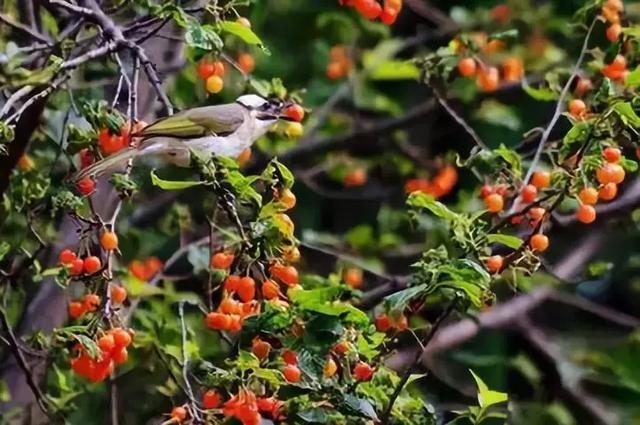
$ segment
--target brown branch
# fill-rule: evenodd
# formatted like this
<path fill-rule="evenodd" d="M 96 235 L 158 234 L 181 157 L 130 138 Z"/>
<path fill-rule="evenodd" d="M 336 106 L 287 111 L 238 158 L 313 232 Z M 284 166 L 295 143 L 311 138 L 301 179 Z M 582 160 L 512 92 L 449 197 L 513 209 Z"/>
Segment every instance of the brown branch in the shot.
<path fill-rule="evenodd" d="M 47 46 L 51 46 L 51 40 L 45 36 L 41 34 L 32 28 L 21 23 L 13 21 L 10 17 L 0 12 L 0 20 L 11 27 L 15 29 L 25 33 L 31 37 L 46 45 Z"/>

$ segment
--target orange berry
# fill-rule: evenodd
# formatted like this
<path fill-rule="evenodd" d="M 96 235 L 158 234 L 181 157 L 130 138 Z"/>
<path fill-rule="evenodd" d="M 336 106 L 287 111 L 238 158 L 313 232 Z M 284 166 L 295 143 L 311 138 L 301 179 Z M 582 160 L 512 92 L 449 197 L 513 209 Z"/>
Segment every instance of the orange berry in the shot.
<path fill-rule="evenodd" d="M 262 287 L 262 294 L 265 299 L 270 300 L 279 298 L 280 293 L 278 284 L 270 279 L 268 279 L 263 282 Z"/>
<path fill-rule="evenodd" d="M 585 204 L 580 205 L 576 211 L 576 218 L 581 222 L 585 224 L 589 224 L 596 220 L 596 213 L 595 208 L 591 205 Z"/>
<path fill-rule="evenodd" d="M 569 102 L 569 111 L 571 115 L 577 118 L 581 117 L 585 114 L 586 110 L 586 105 L 583 100 L 578 99 L 574 99 Z"/>
<path fill-rule="evenodd" d="M 286 207 L 284 208 L 290 209 L 294 208 L 296 204 L 297 200 L 295 196 L 292 191 L 288 189 L 284 189 L 279 193 L 277 198 L 279 202 L 280 203 Z"/>
<path fill-rule="evenodd" d="M 331 62 L 327 65 L 326 72 L 327 77 L 331 80 L 336 80 L 342 78 L 346 73 L 345 66 L 344 68 L 343 63 L 335 61 L 337 62 Z"/>
<path fill-rule="evenodd" d="M 242 319 L 240 315 L 236 314 L 232 314 L 228 317 L 230 317 L 230 322 L 228 330 L 232 332 L 237 332 L 241 330 L 242 328 Z"/>
<path fill-rule="evenodd" d="M 334 346 L 334 351 L 338 354 L 344 354 L 350 350 L 350 344 L 347 342 L 344 341 L 339 343 Z"/>
<path fill-rule="evenodd" d="M 228 330 L 231 323 L 231 319 L 229 315 L 215 312 L 210 312 L 212 313 L 208 313 L 205 319 L 205 323 L 208 328 L 215 330 Z"/>
<path fill-rule="evenodd" d="M 242 277 L 238 283 L 237 292 L 239 298 L 245 303 L 251 301 L 255 299 L 256 286 L 255 282 L 253 278 L 246 276 L 248 277 Z"/>
<path fill-rule="evenodd" d="M 255 60 L 252 55 L 251 55 L 247 53 L 240 53 L 237 60 L 239 66 L 244 72 L 248 74 L 252 72 L 255 68 L 256 64 Z"/>
<path fill-rule="evenodd" d="M 236 21 L 238 23 L 243 26 L 247 28 L 251 28 L 251 22 L 245 17 L 238 17 Z"/>
<path fill-rule="evenodd" d="M 381 332 L 386 332 L 392 328 L 392 324 L 391 320 L 389 316 L 385 314 L 381 314 L 380 316 L 376 317 L 375 321 L 376 329 Z"/>
<path fill-rule="evenodd" d="M 606 3 L 606 7 L 608 7 L 617 12 L 620 13 L 624 11 L 624 5 L 623 0 L 607 0 Z"/>
<path fill-rule="evenodd" d="M 343 183 L 345 187 L 355 187 L 364 185 L 367 181 L 367 174 L 365 170 L 361 168 L 357 168 L 348 172 L 344 177 Z"/>
<path fill-rule="evenodd" d="M 75 253 L 69 249 L 64 249 L 66 250 L 61 251 L 59 255 L 59 262 L 62 264 L 66 265 L 70 265 L 73 261 L 77 259 L 77 257 Z"/>
<path fill-rule="evenodd" d="M 219 93 L 224 87 L 224 81 L 220 76 L 216 75 L 213 75 L 206 79 L 206 88 L 207 92 L 214 94 Z"/>
<path fill-rule="evenodd" d="M 259 339 L 261 338 L 255 337 L 252 343 L 252 353 L 260 360 L 267 358 L 270 352 L 271 348 L 271 344 L 266 341 Z"/>
<path fill-rule="evenodd" d="M 401 331 L 407 329 L 409 324 L 408 319 L 405 315 L 401 315 L 395 322 L 394 324 L 397 329 Z"/>
<path fill-rule="evenodd" d="M 301 122 L 304 119 L 305 113 L 304 109 L 299 105 L 295 104 L 286 109 L 285 114 L 288 117 L 292 119 L 297 122 Z"/>
<path fill-rule="evenodd" d="M 465 77 L 471 77 L 475 75 L 477 70 L 476 61 L 472 58 L 468 57 L 466 58 L 462 58 L 458 63 L 458 70 L 461 75 Z"/>
<path fill-rule="evenodd" d="M 128 351 L 126 347 L 116 347 L 113 351 L 111 355 L 111 358 L 118 364 L 122 364 L 127 362 L 128 358 Z"/>
<path fill-rule="evenodd" d="M 208 78 L 215 74 L 215 68 L 212 62 L 209 61 L 205 59 L 204 59 L 199 62 L 197 70 L 198 74 L 201 79 L 206 81 Z"/>
<path fill-rule="evenodd" d="M 363 279 L 363 274 L 361 269 L 355 268 L 348 268 L 344 274 L 344 281 L 351 287 L 355 289 L 362 287 Z"/>
<path fill-rule="evenodd" d="M 105 231 L 100 238 L 100 243 L 103 249 L 110 251 L 116 250 L 118 247 L 118 239 L 117 235 L 113 232 Z"/>
<path fill-rule="evenodd" d="M 487 196 L 484 200 L 485 204 L 489 212 L 498 213 L 502 211 L 504 206 L 504 201 L 502 196 L 496 193 Z"/>
<path fill-rule="evenodd" d="M 485 262 L 488 271 L 492 273 L 499 273 L 502 269 L 504 261 L 504 258 L 500 255 L 496 255 L 489 257 Z"/>
<path fill-rule="evenodd" d="M 292 365 L 297 365 L 298 361 L 296 353 L 290 350 L 285 350 L 282 354 L 283 361 L 287 364 Z"/>
<path fill-rule="evenodd" d="M 110 353 L 115 347 L 115 341 L 113 336 L 109 334 L 105 335 L 104 335 L 98 339 L 97 344 L 100 349 L 105 353 Z"/>
<path fill-rule="evenodd" d="M 295 383 L 299 382 L 301 379 L 301 371 L 296 365 L 288 364 L 284 367 L 283 372 L 285 378 L 288 382 Z"/>
<path fill-rule="evenodd" d="M 505 60 L 502 65 L 503 73 L 504 80 L 513 82 L 517 82 L 521 80 L 524 73 L 524 68 L 521 59 L 514 57 L 510 57 Z"/>
<path fill-rule="evenodd" d="M 607 163 L 596 171 L 596 177 L 598 181 L 602 184 L 612 183 L 619 184 L 624 180 L 625 176 L 625 172 L 623 168 L 619 165 L 614 163 Z"/>
<path fill-rule="evenodd" d="M 240 154 L 237 159 L 240 166 L 244 166 L 251 159 L 252 153 L 251 148 L 248 148 L 243 150 Z"/>
<path fill-rule="evenodd" d="M 534 251 L 543 252 L 547 249 L 549 245 L 549 241 L 548 237 L 542 234 L 538 233 L 534 235 L 530 238 L 529 244 L 530 246 Z"/>
<path fill-rule="evenodd" d="M 539 207 L 534 207 L 536 208 L 531 208 L 529 211 L 529 216 L 535 221 L 542 219 L 546 213 L 546 209 Z"/>
<path fill-rule="evenodd" d="M 79 192 L 79 193 L 85 196 L 89 195 L 93 193 L 95 189 L 95 181 L 90 177 L 85 177 L 77 183 L 77 188 Z"/>
<path fill-rule="evenodd" d="M 219 407 L 221 403 L 221 396 L 214 390 L 207 390 L 203 395 L 202 399 L 202 403 L 205 409 L 215 409 Z"/>
<path fill-rule="evenodd" d="M 613 43 L 615 43 L 619 38 L 622 32 L 622 28 L 620 24 L 618 23 L 612 23 L 607 29 L 606 31 L 606 35 L 607 39 Z"/>
<path fill-rule="evenodd" d="M 235 256 L 224 252 L 218 252 L 212 256 L 211 261 L 211 267 L 218 269 L 228 269 L 233 263 Z"/>
<path fill-rule="evenodd" d="M 531 182 L 536 188 L 541 189 L 550 186 L 550 173 L 545 171 L 537 171 L 532 174 Z"/>
<path fill-rule="evenodd" d="M 583 204 L 592 205 L 597 203 L 598 197 L 598 192 L 599 191 L 594 188 L 590 187 L 585 187 L 580 191 L 579 196 L 580 199 Z"/>
<path fill-rule="evenodd" d="M 124 287 L 116 285 L 112 285 L 110 291 L 111 299 L 112 303 L 117 304 L 121 304 L 126 300 L 127 296 L 127 291 Z"/>
<path fill-rule="evenodd" d="M 617 185 L 614 183 L 607 183 L 599 190 L 598 195 L 599 199 L 606 200 L 604 201 L 609 201 L 615 198 L 617 194 Z"/>
<path fill-rule="evenodd" d="M 619 161 L 621 158 L 621 153 L 620 149 L 613 147 L 608 147 L 603 150 L 603 155 L 604 159 L 608 162 L 614 163 Z"/>
<path fill-rule="evenodd" d="M 537 196 L 537 189 L 535 185 L 530 184 L 525 186 L 522 190 L 521 196 L 523 202 L 528 203 L 534 202 Z"/>
<path fill-rule="evenodd" d="M 170 415 L 172 419 L 178 422 L 182 422 L 186 419 L 188 414 L 187 410 L 183 407 L 179 406 L 180 407 L 174 407 L 172 410 Z"/>
<path fill-rule="evenodd" d="M 325 364 L 323 368 L 323 376 L 327 378 L 332 378 L 330 377 L 334 376 L 337 371 L 337 365 L 335 361 L 331 358 L 329 357 L 325 363 Z"/>
<path fill-rule="evenodd" d="M 240 276 L 234 275 L 230 275 L 225 279 L 224 286 L 224 287 L 227 291 L 232 292 L 236 292 L 241 279 Z"/>
<path fill-rule="evenodd" d="M 99 258 L 95 256 L 90 256 L 86 258 L 85 258 L 83 262 L 83 269 L 85 273 L 89 274 L 93 274 L 97 272 L 101 269 L 101 262 Z"/>
<path fill-rule="evenodd" d="M 72 276 L 76 276 L 82 274 L 82 273 L 84 269 L 84 262 L 81 258 L 77 258 L 71 262 L 71 266 L 69 272 Z"/>
<path fill-rule="evenodd" d="M 101 302 L 101 298 L 96 294 L 93 294 L 89 293 L 91 294 L 86 294 L 83 299 L 83 304 L 86 311 L 94 311 L 99 307 Z"/>
<path fill-rule="evenodd" d="M 69 315 L 72 319 L 76 319 L 82 316 L 86 311 L 85 307 L 82 303 L 75 301 L 69 303 L 68 307 L 68 311 Z"/>
<path fill-rule="evenodd" d="M 33 159 L 27 154 L 23 154 L 19 159 L 17 163 L 17 167 L 22 171 L 26 172 L 30 171 L 34 168 L 35 164 Z"/>
<path fill-rule="evenodd" d="M 584 96 L 585 93 L 593 89 L 593 85 L 590 79 L 581 77 L 577 81 L 575 91 L 576 96 L 580 96 L 578 97 Z"/>
<path fill-rule="evenodd" d="M 130 333 L 125 330 L 121 328 L 115 328 L 110 332 L 113 336 L 115 343 L 117 347 L 126 347 L 130 345 L 132 341 L 132 337 Z"/>
<path fill-rule="evenodd" d="M 270 269 L 272 275 L 279 279 L 288 286 L 293 286 L 299 284 L 299 276 L 298 272 L 296 268 L 292 266 L 284 266 L 280 264 L 274 264 Z"/>
<path fill-rule="evenodd" d="M 364 362 L 360 361 L 355 366 L 353 370 L 353 375 L 357 381 L 369 381 L 372 377 L 374 372 L 371 366 Z"/>
<path fill-rule="evenodd" d="M 478 86 L 482 90 L 486 92 L 490 92 L 494 91 L 498 88 L 499 82 L 499 73 L 497 68 L 493 67 L 488 67 L 480 70 L 477 74 L 477 78 L 476 82 Z"/>

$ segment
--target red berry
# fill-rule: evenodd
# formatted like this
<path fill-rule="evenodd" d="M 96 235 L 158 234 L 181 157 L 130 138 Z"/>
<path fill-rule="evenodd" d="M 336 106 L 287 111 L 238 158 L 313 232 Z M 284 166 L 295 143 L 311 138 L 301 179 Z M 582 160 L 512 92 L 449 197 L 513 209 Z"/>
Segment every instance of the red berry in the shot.
<path fill-rule="evenodd" d="M 618 162 L 621 158 L 621 153 L 620 149 L 613 147 L 608 147 L 603 150 L 603 156 L 607 162 L 609 162 L 613 163 Z"/>
<path fill-rule="evenodd" d="M 596 220 L 596 213 L 595 209 L 592 205 L 584 204 L 579 206 L 576 212 L 576 216 L 579 221 L 585 224 L 589 224 Z"/>
<path fill-rule="evenodd" d="M 390 328 L 391 330 L 392 325 L 391 321 L 388 315 L 384 314 L 381 315 L 377 317 L 376 317 L 375 321 L 376 329 L 381 332 L 387 332 Z"/>
<path fill-rule="evenodd" d="M 219 269 L 228 269 L 233 263 L 235 256 L 224 252 L 220 252 L 213 255 L 211 259 L 211 267 Z"/>
<path fill-rule="evenodd" d="M 237 291 L 238 296 L 242 301 L 246 303 L 255 299 L 256 287 L 255 282 L 253 278 L 247 276 L 240 279 L 238 284 Z"/>
<path fill-rule="evenodd" d="M 117 304 L 121 304 L 126 300 L 127 296 L 127 291 L 124 287 L 116 285 L 112 285 L 110 290 L 111 300 L 112 303 Z"/>
<path fill-rule="evenodd" d="M 66 265 L 70 265 L 73 261 L 77 259 L 77 258 L 76 254 L 72 251 L 68 249 L 64 249 L 59 255 L 59 259 L 60 263 Z"/>
<path fill-rule="evenodd" d="M 255 356 L 260 360 L 267 358 L 270 352 L 271 348 L 271 344 L 266 341 L 259 339 L 261 338 L 255 337 L 252 343 L 252 351 Z"/>
<path fill-rule="evenodd" d="M 84 259 L 83 266 L 84 272 L 88 274 L 93 274 L 97 272 L 101 269 L 101 262 L 99 258 L 95 256 L 89 256 Z"/>
<path fill-rule="evenodd" d="M 285 378 L 288 382 L 295 383 L 299 382 L 301 378 L 301 372 L 299 368 L 295 365 L 291 364 L 287 364 L 284 368 L 283 371 Z"/>
<path fill-rule="evenodd" d="M 131 334 L 125 330 L 121 328 L 115 328 L 110 332 L 113 336 L 115 343 L 117 347 L 126 347 L 130 345 L 132 341 Z"/>
<path fill-rule="evenodd" d="M 171 412 L 171 418 L 178 422 L 182 422 L 186 419 L 188 414 L 187 410 L 183 407 L 174 407 Z"/>
<path fill-rule="evenodd" d="M 298 361 L 296 353 L 290 350 L 285 350 L 282 354 L 283 359 L 286 364 L 295 365 L 297 365 Z"/>
<path fill-rule="evenodd" d="M 548 248 L 549 244 L 549 240 L 547 236 L 538 233 L 532 236 L 529 243 L 531 248 L 535 251 L 542 252 L 543 252 Z"/>
<path fill-rule="evenodd" d="M 301 122 L 304 119 L 305 113 L 304 109 L 299 105 L 295 104 L 287 108 L 285 112 L 286 116 L 297 122 Z"/>
<path fill-rule="evenodd" d="M 369 381 L 372 377 L 374 372 L 370 365 L 364 362 L 360 361 L 356 365 L 353 370 L 353 375 L 357 381 Z"/>
<path fill-rule="evenodd" d="M 214 390 L 207 390 L 203 395 L 202 399 L 202 403 L 205 409 L 215 409 L 219 407 L 221 403 L 221 398 L 219 394 Z"/>
<path fill-rule="evenodd" d="M 535 185 L 530 184 L 525 186 L 522 190 L 521 196 L 523 202 L 528 203 L 534 202 L 537 196 L 537 189 Z"/>
<path fill-rule="evenodd" d="M 87 196 L 94 192 L 95 188 L 95 181 L 89 177 L 85 177 L 77 183 L 77 187 L 80 194 Z"/>
<path fill-rule="evenodd" d="M 76 276 L 82 274 L 82 273 L 84 269 L 84 262 L 82 259 L 76 258 L 76 259 L 72 261 L 70 271 L 69 271 L 72 276 Z"/>
<path fill-rule="evenodd" d="M 488 271 L 492 273 L 499 273 L 503 267 L 504 259 L 501 255 L 495 255 L 488 258 L 487 257 L 486 264 L 485 262 Z"/>
<path fill-rule="evenodd" d="M 476 75 L 476 61 L 472 58 L 468 57 L 461 59 L 458 63 L 458 70 L 461 75 L 465 77 L 470 77 Z"/>

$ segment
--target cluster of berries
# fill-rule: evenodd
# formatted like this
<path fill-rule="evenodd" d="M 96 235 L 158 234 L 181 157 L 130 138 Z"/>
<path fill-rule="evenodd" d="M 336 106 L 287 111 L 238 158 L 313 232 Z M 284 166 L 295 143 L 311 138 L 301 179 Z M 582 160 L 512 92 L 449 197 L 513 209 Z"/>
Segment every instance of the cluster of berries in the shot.
<path fill-rule="evenodd" d="M 403 3 L 402 0 L 384 0 L 383 5 L 382 5 L 376 0 L 339 0 L 339 2 L 342 6 L 353 7 L 365 18 L 371 20 L 379 19 L 386 25 L 392 25 L 396 20 L 402 8 Z"/>
<path fill-rule="evenodd" d="M 436 199 L 444 196 L 450 193 L 455 186 L 458 180 L 458 173 L 456 169 L 453 165 L 446 165 L 430 180 L 423 178 L 408 179 L 405 183 L 405 193 L 421 192 L 432 195 Z"/>
<path fill-rule="evenodd" d="M 116 364 L 124 364 L 128 359 L 128 354 L 127 347 L 131 344 L 133 337 L 132 331 L 119 328 L 115 328 L 99 338 L 96 343 L 100 350 L 100 355 L 96 358 L 92 357 L 83 346 L 78 344 L 75 348 L 79 354 L 71 360 L 71 367 L 74 372 L 92 382 L 101 382 L 111 375 L 114 369 Z"/>

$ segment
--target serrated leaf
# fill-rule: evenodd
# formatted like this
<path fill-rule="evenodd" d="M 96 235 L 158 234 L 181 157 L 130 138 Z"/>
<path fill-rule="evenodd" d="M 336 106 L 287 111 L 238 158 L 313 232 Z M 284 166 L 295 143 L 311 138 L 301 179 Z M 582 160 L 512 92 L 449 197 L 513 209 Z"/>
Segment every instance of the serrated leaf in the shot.
<path fill-rule="evenodd" d="M 238 37 L 248 44 L 252 45 L 256 45 L 262 49 L 266 54 L 270 54 L 269 50 L 265 47 L 262 41 L 250 28 L 243 25 L 237 22 L 229 21 L 224 21 L 219 24 L 221 30 L 234 35 Z"/>
<path fill-rule="evenodd" d="M 498 243 L 504 245 L 513 249 L 519 249 L 523 242 L 522 239 L 515 236 L 502 234 L 488 234 L 487 237 L 489 243 Z"/>
<path fill-rule="evenodd" d="M 166 180 L 159 178 L 156 174 L 155 170 L 152 170 L 150 173 L 152 184 L 164 190 L 182 190 L 188 188 L 205 184 L 205 182 L 199 181 L 174 181 Z"/>
<path fill-rule="evenodd" d="M 410 194 L 407 203 L 409 206 L 427 209 L 428 210 L 435 215 L 448 221 L 453 221 L 457 220 L 459 216 L 440 202 L 435 200 L 433 196 L 423 193 L 415 192 Z"/>

